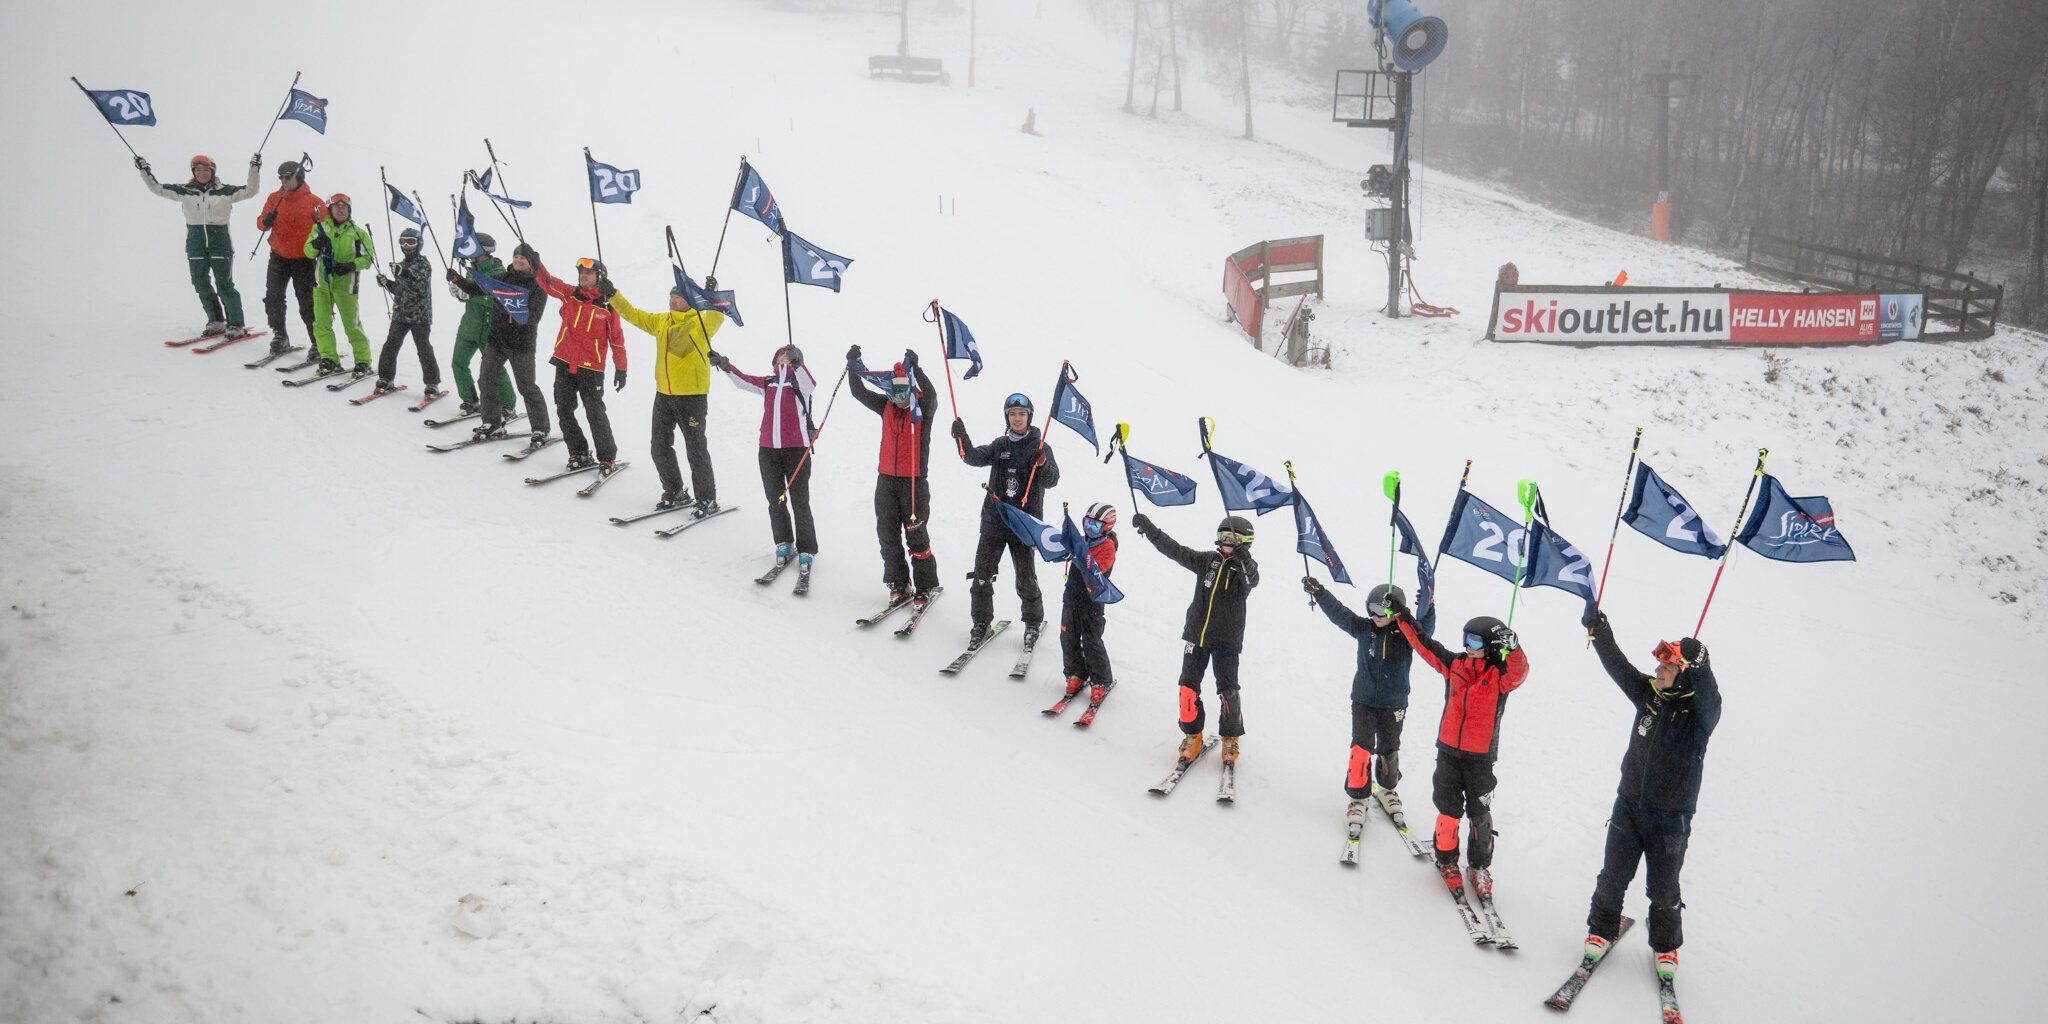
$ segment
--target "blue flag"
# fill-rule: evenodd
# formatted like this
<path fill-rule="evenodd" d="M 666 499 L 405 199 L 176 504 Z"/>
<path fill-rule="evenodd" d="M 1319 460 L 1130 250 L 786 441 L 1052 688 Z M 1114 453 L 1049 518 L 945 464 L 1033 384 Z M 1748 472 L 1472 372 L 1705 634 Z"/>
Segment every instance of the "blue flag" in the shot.
<path fill-rule="evenodd" d="M 1768 474 L 1762 474 L 1762 487 L 1757 506 L 1735 539 L 1757 553 L 1776 560 L 1796 562 L 1855 560 L 1854 552 L 1837 528 L 1831 504 L 1825 496 L 1790 497 L 1777 480 Z"/>
<path fill-rule="evenodd" d="M 892 391 L 895 374 L 893 369 L 876 371 L 867 369 L 863 360 L 857 359 L 849 362 L 849 370 L 871 386 L 882 392 L 886 396 Z M 923 414 L 915 385 L 915 376 L 911 375 L 912 387 L 912 410 L 913 422 L 923 422 Z M 910 375 L 910 371 L 906 367 L 906 375 Z"/>
<path fill-rule="evenodd" d="M 149 94 L 133 90 L 85 90 L 109 124 L 152 126 L 157 123 L 152 101 Z"/>
<path fill-rule="evenodd" d="M 818 286 L 839 292 L 845 271 L 853 260 L 829 253 L 812 245 L 791 231 L 785 231 L 783 236 L 786 282 Z"/>
<path fill-rule="evenodd" d="M 530 201 L 521 201 L 492 193 L 489 189 L 495 169 L 487 169 L 481 176 L 471 175 L 480 192 L 500 204 L 523 210 L 528 209 L 533 205 Z"/>
<path fill-rule="evenodd" d="M 1092 600 L 1106 604 L 1122 600 L 1124 595 L 1112 584 L 1088 554 L 1090 546 L 1085 535 L 1072 519 L 1070 513 L 1065 513 L 1062 528 L 1056 529 L 1012 505 L 1000 502 L 997 506 L 1005 524 L 1016 538 L 1032 546 L 1044 561 L 1055 562 L 1072 559 L 1071 571 L 1080 572 Z"/>
<path fill-rule="evenodd" d="M 1500 576 L 1512 583 L 1518 581 L 1518 566 L 1525 561 L 1527 549 L 1527 533 L 1520 522 L 1499 512 L 1467 490 L 1461 489 L 1455 501 L 1439 548 L 1440 552 Z"/>
<path fill-rule="evenodd" d="M 1589 614 L 1597 609 L 1597 588 L 1589 559 L 1540 519 L 1532 521 L 1530 528 L 1531 563 L 1525 568 L 1522 583 L 1524 587 L 1547 586 L 1561 589 L 1581 597 L 1585 604 L 1585 612 Z"/>
<path fill-rule="evenodd" d="M 978 345 L 965 323 L 950 311 L 941 308 L 945 354 L 944 359 L 971 359 L 971 368 L 960 378 L 964 380 L 973 379 L 983 369 L 983 361 L 979 352 Z"/>
<path fill-rule="evenodd" d="M 1269 477 L 1246 465 L 1208 450 L 1204 456 L 1210 461 L 1221 499 L 1227 510 L 1236 511 L 1251 510 L 1261 515 L 1279 508 L 1288 507 L 1294 498 L 1294 492 L 1288 484 Z"/>
<path fill-rule="evenodd" d="M 424 215 L 409 198 L 395 187 L 386 183 L 389 200 L 389 207 L 392 212 L 416 225 L 425 226 Z"/>
<path fill-rule="evenodd" d="M 483 255 L 483 248 L 476 235 L 473 216 L 468 209 L 465 195 L 461 201 L 455 221 L 453 252 L 455 258 L 473 260 Z"/>
<path fill-rule="evenodd" d="M 512 320 L 522 326 L 528 323 L 530 290 L 514 286 L 471 270 L 471 278 L 484 288 L 487 294 L 497 301 Z"/>
<path fill-rule="evenodd" d="M 1710 528 L 1677 491 L 1659 477 L 1647 464 L 1639 461 L 1633 485 L 1634 493 L 1622 516 L 1623 521 L 1639 532 L 1676 551 L 1718 560 L 1727 551 L 1727 543 Z"/>
<path fill-rule="evenodd" d="M 1061 378 L 1054 391 L 1052 416 L 1055 421 L 1064 424 L 1089 441 L 1099 455 L 1099 447 L 1092 419 L 1091 406 L 1073 385 L 1067 369 L 1063 368 Z"/>
<path fill-rule="evenodd" d="M 1298 534 L 1297 551 L 1323 563 L 1330 572 L 1333 581 L 1350 585 L 1352 581 L 1305 498 L 1297 491 L 1294 496 L 1293 507 Z"/>
<path fill-rule="evenodd" d="M 471 176 L 476 179 L 479 189 L 484 191 L 488 191 L 495 170 L 494 166 L 493 168 L 487 168 L 480 177 L 471 172 Z"/>
<path fill-rule="evenodd" d="M 1418 592 L 1414 608 L 1417 614 L 1429 608 L 1433 602 L 1434 566 L 1420 542 L 1419 537 L 1408 518 L 1396 507 L 1393 516 L 1393 524 L 1399 538 L 1399 553 L 1414 555 L 1418 560 L 1417 570 Z"/>
<path fill-rule="evenodd" d="M 638 170 L 621 170 L 613 166 L 595 161 L 586 150 L 586 159 L 591 201 L 595 203 L 631 203 L 633 194 L 641 188 Z"/>
<path fill-rule="evenodd" d="M 279 115 L 279 120 L 288 119 L 307 124 L 323 136 L 327 122 L 327 100 L 315 97 L 308 92 L 294 88 L 284 112 Z"/>
<path fill-rule="evenodd" d="M 1135 492 L 1142 494 L 1157 506 L 1168 507 L 1192 504 L 1196 499 L 1197 482 L 1189 477 L 1130 456 L 1127 451 L 1121 451 L 1129 485 Z"/>
<path fill-rule="evenodd" d="M 758 221 L 778 235 L 784 234 L 782 212 L 771 191 L 757 171 L 743 159 L 730 204 L 731 208 Z"/>
<path fill-rule="evenodd" d="M 1096 564 L 1090 554 L 1091 546 L 1084 532 L 1073 521 L 1070 512 L 1064 512 L 1063 544 L 1072 554 L 1071 571 L 1080 573 L 1091 600 L 1102 605 L 1121 601 L 1124 596 L 1109 580 L 1107 575 Z"/>
<path fill-rule="evenodd" d="M 716 311 L 731 319 L 736 325 L 744 327 L 744 323 L 736 306 L 735 293 L 731 291 L 708 291 L 702 288 L 678 265 L 672 264 L 672 271 L 678 288 L 682 289 L 686 302 L 694 309 L 701 311 Z"/>

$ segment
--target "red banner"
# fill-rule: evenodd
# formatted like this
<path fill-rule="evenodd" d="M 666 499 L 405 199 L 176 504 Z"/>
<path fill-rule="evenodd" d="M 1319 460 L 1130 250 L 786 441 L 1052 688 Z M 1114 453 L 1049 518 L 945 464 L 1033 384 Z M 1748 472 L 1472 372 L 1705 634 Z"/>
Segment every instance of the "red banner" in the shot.
<path fill-rule="evenodd" d="M 1739 292 L 1729 294 L 1730 342 L 1776 344 L 1829 342 L 1876 341 L 1879 336 L 1879 296 L 1871 295 L 1826 294 L 1818 295 L 1749 293 Z"/>

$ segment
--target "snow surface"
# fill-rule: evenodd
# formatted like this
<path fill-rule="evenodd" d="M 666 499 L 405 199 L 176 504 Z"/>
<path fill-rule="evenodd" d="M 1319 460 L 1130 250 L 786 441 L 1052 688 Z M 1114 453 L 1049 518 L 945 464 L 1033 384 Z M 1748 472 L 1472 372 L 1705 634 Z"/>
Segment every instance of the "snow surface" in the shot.
<path fill-rule="evenodd" d="M 934 531 L 948 596 L 910 644 L 851 626 L 880 596 L 870 511 L 876 421 L 849 401 L 829 422 L 816 462 L 823 554 L 807 601 L 751 585 L 769 550 L 753 463 L 757 402 L 715 383 L 711 432 L 723 498 L 745 510 L 668 542 L 604 524 L 655 496 L 641 418 L 652 393 L 649 339 L 632 334 L 633 382 L 611 402 L 629 472 L 588 502 L 479 451 L 446 455 L 395 400 L 360 408 L 240 367 L 253 345 L 198 359 L 158 345 L 195 325 L 175 208 L 150 196 L 67 79 L 153 91 L 163 122 L 128 136 L 164 169 L 196 150 L 236 168 L 293 71 L 333 105 L 329 135 L 280 124 L 266 165 L 312 150 L 315 188 L 376 196 L 378 165 L 433 207 L 491 136 L 552 265 L 591 251 L 579 149 L 645 175 L 639 200 L 600 213 L 614 276 L 637 303 L 667 288 L 660 226 L 673 222 L 694 270 L 708 270 L 737 154 L 754 158 L 801 234 L 854 260 L 844 294 L 797 289 L 793 334 L 827 368 L 849 342 L 883 357 L 912 344 L 938 369 L 921 306 L 935 296 L 974 325 L 989 368 L 955 389 L 978 437 L 1012 389 L 1046 400 L 1061 358 L 1074 360 L 1101 424 L 1132 422 L 1134 452 L 1204 480 L 1201 504 L 1149 513 L 1182 540 L 1199 540 L 1219 515 L 1192 420 L 1215 415 L 1218 450 L 1275 474 L 1289 458 L 1357 578 L 1380 573 L 1384 470 L 1402 470 L 1411 517 L 1432 538 L 1469 457 L 1474 491 L 1505 507 L 1520 477 L 1539 480 L 1562 533 L 1598 550 L 1637 425 L 1645 460 L 1730 525 L 1760 446 L 1793 493 L 1830 495 L 1860 562 L 1797 567 L 1736 553 L 1704 627 L 1727 695 L 1689 855 L 1682 999 L 1695 1021 L 2024 1018 L 2028 915 L 2002 895 L 2038 851 L 2048 364 L 2039 336 L 1810 351 L 1582 350 L 1481 341 L 1494 267 L 1514 259 L 1526 282 L 1696 285 L 1751 280 L 1724 260 L 1580 224 L 1485 186 L 1422 170 L 1417 280 L 1455 319 L 1383 319 L 1384 267 L 1362 242 L 1356 181 L 1387 140 L 1328 123 L 1326 107 L 1261 105 L 1253 144 L 1232 101 L 1192 74 L 1188 114 L 1152 120 L 1120 113 L 1123 48 L 1062 2 L 979 5 L 977 87 L 965 87 L 966 5 L 915 4 L 912 50 L 948 60 L 950 89 L 867 80 L 862 57 L 893 51 L 896 23 L 863 4 L 350 5 L 343 11 L 225 2 L 186 15 L 143 4 L 38 5 L 9 15 L 0 134 L 12 143 L 0 262 L 15 379 L 0 406 L 0 1021 L 1090 1021 L 1531 1020 L 1574 962 L 1630 712 L 1585 649 L 1569 596 L 1529 592 L 1515 614 L 1535 668 L 1505 719 L 1497 803 L 1499 901 L 1520 953 L 1471 949 L 1433 871 L 1410 860 L 1376 816 L 1359 871 L 1339 868 L 1352 644 L 1305 605 L 1284 516 L 1266 518 L 1243 682 L 1248 731 L 1236 807 L 1211 804 L 1212 766 L 1164 802 L 1143 792 L 1170 764 L 1185 574 L 1127 531 L 1108 637 L 1121 685 L 1090 732 L 1040 718 L 1059 686 L 1050 649 L 1024 685 L 1004 679 L 1004 642 L 956 680 L 935 675 L 963 634 L 979 472 L 940 459 Z M 1219 320 L 1221 257 L 1253 240 L 1326 232 L 1330 289 L 1314 327 L 1337 357 L 1328 372 L 1285 368 Z M 1606 600 L 1627 651 L 1691 630 L 1715 568 L 1623 531 Z M 753 369 L 784 339 L 774 248 L 757 224 L 735 217 L 717 271 L 752 318 L 717 347 Z M 1655 988 L 1639 929 L 1572 1011 L 1579 1021 L 1650 1020 Z M 1423 826 L 1440 689 L 1418 674 L 1402 789 Z M 1062 502 L 1127 501 L 1120 478 L 1061 430 Z M 1507 610 L 1499 581 L 1456 563 L 1442 568 L 1443 625 Z M 247 308 L 260 318 L 261 261 L 236 263 Z M 434 339 L 445 361 L 459 309 L 441 299 Z M 252 205 L 233 224 L 243 252 L 254 239 Z"/>

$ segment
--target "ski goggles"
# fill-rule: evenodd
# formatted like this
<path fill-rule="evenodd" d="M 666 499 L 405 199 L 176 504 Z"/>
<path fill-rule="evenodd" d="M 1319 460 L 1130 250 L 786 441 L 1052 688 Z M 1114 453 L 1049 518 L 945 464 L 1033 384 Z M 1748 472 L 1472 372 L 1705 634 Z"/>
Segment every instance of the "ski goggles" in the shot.
<path fill-rule="evenodd" d="M 1467 650 L 1475 653 L 1483 650 L 1487 643 L 1486 638 L 1476 633 L 1464 633 L 1464 645 Z"/>
<path fill-rule="evenodd" d="M 1249 532 L 1240 532 L 1225 530 L 1220 530 L 1216 536 L 1217 545 L 1230 545 L 1234 546 L 1248 544 L 1253 541 L 1253 534 Z"/>
<path fill-rule="evenodd" d="M 1665 664 L 1672 664 L 1684 667 L 1690 667 L 1690 662 L 1685 659 L 1678 643 L 1667 641 L 1660 641 L 1653 649 L 1652 654 L 1656 661 Z"/>
<path fill-rule="evenodd" d="M 577 270 L 590 270 L 602 274 L 605 268 L 601 262 L 593 258 L 586 257 L 577 259 L 575 266 Z"/>
<path fill-rule="evenodd" d="M 1104 524 L 1094 519 L 1084 519 L 1083 524 L 1084 533 L 1090 540 L 1100 538 L 1106 531 Z"/>
<path fill-rule="evenodd" d="M 1379 603 L 1368 602 L 1366 609 L 1370 617 L 1384 617 L 1392 614 L 1393 609 L 1390 600 Z"/>

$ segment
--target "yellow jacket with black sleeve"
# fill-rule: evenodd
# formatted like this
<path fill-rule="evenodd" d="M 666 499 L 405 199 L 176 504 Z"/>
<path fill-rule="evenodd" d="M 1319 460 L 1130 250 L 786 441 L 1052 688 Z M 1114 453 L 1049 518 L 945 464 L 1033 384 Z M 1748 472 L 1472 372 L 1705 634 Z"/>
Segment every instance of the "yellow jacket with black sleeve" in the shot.
<path fill-rule="evenodd" d="M 630 304 L 622 292 L 615 292 L 610 301 L 614 311 L 625 321 L 655 337 L 659 343 L 656 377 L 658 393 L 670 395 L 703 395 L 709 391 L 710 370 L 707 358 L 711 337 L 722 325 L 725 316 L 715 311 L 701 312 L 695 310 L 654 312 L 643 311 Z"/>

